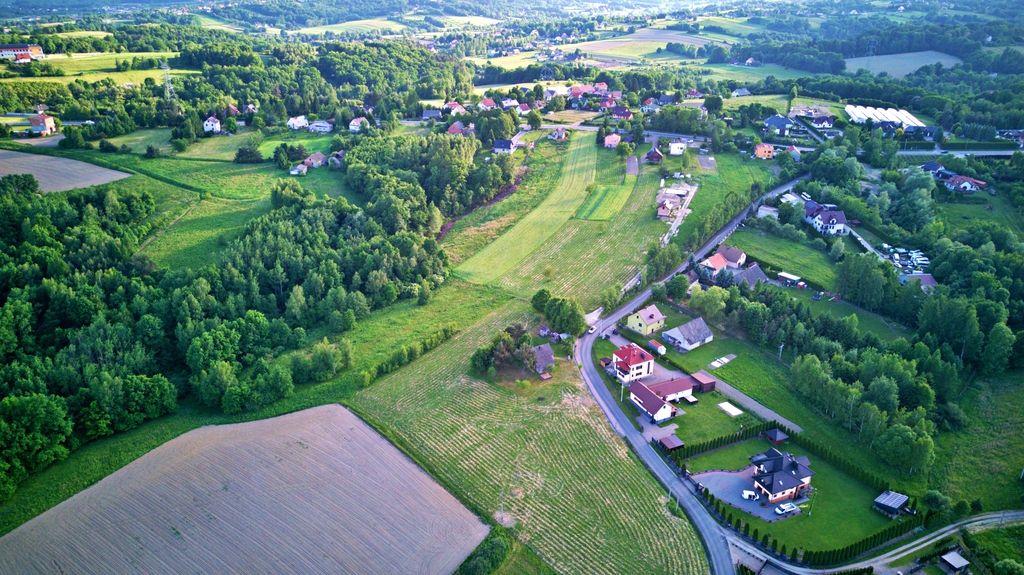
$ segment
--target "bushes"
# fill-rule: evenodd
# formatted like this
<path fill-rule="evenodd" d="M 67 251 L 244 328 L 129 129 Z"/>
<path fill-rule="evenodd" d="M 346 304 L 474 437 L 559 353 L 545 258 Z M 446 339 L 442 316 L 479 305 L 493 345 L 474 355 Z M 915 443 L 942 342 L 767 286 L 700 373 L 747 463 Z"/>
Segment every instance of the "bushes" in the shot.
<path fill-rule="evenodd" d="M 361 373 L 361 386 L 366 387 L 377 377 L 390 373 L 409 363 L 453 337 L 458 331 L 454 325 L 447 325 L 429 335 L 417 342 L 410 343 L 395 350 L 388 359 L 365 370 Z"/>
<path fill-rule="evenodd" d="M 494 572 L 505 561 L 512 546 L 512 540 L 511 535 L 506 529 L 495 526 L 488 535 L 465 560 L 456 571 L 456 575 L 486 575 Z"/>

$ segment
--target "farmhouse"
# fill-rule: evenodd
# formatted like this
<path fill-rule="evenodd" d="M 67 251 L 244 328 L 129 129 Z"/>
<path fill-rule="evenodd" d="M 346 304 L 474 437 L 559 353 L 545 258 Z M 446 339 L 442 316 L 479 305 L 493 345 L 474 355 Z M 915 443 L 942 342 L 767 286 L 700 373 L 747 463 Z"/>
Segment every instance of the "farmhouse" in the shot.
<path fill-rule="evenodd" d="M 880 512 L 892 518 L 894 518 L 900 514 L 909 500 L 908 496 L 897 492 L 886 490 L 873 501 L 873 507 Z"/>
<path fill-rule="evenodd" d="M 963 193 L 971 193 L 985 188 L 988 184 L 981 180 L 961 175 L 955 175 L 947 180 L 945 184 L 946 188 L 951 191 Z"/>
<path fill-rule="evenodd" d="M 708 326 L 701 316 L 677 327 L 666 331 L 662 334 L 662 339 L 680 351 L 690 351 L 702 345 L 709 343 L 713 340 L 713 334 Z"/>
<path fill-rule="evenodd" d="M 493 146 L 493 152 L 499 154 L 512 154 L 515 150 L 515 143 L 511 140 L 495 140 Z"/>
<path fill-rule="evenodd" d="M 204 133 L 213 133 L 215 134 L 221 132 L 221 124 L 218 118 L 212 115 L 206 119 L 203 124 L 203 129 Z"/>
<path fill-rule="evenodd" d="M 650 163 L 655 164 L 661 163 L 664 159 L 664 154 L 659 151 L 657 147 L 652 147 L 650 151 L 645 155 L 645 160 Z"/>
<path fill-rule="evenodd" d="M 30 117 L 30 129 L 31 133 L 41 136 L 48 136 L 56 132 L 56 126 L 53 117 L 43 114 L 40 114 Z M 218 131 L 219 129 L 219 122 L 218 124 Z"/>
<path fill-rule="evenodd" d="M 648 335 L 663 328 L 664 326 L 665 315 L 658 309 L 656 305 L 652 304 L 627 317 L 626 322 L 626 326 L 630 329 L 636 332 L 644 335 Z"/>
<path fill-rule="evenodd" d="M 797 498 L 810 487 L 811 478 L 815 473 L 809 469 L 810 461 L 805 457 L 795 457 L 789 453 L 783 453 L 773 447 L 766 451 L 751 457 L 751 462 L 755 468 L 755 472 L 753 480 L 755 489 L 765 495 L 769 502 L 773 503 L 784 500 Z"/>
<path fill-rule="evenodd" d="M 309 123 L 305 115 L 299 115 L 301 116 L 291 117 L 287 120 L 286 125 L 290 130 L 296 130 L 308 128 Z"/>
<path fill-rule="evenodd" d="M 611 367 L 617 379 L 624 384 L 652 375 L 654 370 L 654 356 L 634 343 L 630 343 L 619 348 L 612 355 Z"/>
<path fill-rule="evenodd" d="M 731 246 L 722 245 L 716 250 L 716 254 L 722 255 L 726 262 L 727 267 L 731 269 L 739 269 L 745 264 L 747 257 L 745 253 L 741 249 Z"/>
<path fill-rule="evenodd" d="M 6 44 L 0 44 L 0 59 L 8 59 L 15 60 L 27 58 L 31 60 L 41 59 L 45 55 L 41 46 L 37 44 L 17 43 L 10 43 Z"/>
<path fill-rule="evenodd" d="M 538 374 L 542 374 L 548 371 L 555 363 L 554 352 L 549 343 L 544 343 L 533 348 L 534 356 L 535 357 L 534 368 Z"/>
<path fill-rule="evenodd" d="M 659 423 L 671 418 L 675 415 L 676 410 L 672 405 L 661 398 L 645 385 L 640 382 L 636 382 L 629 385 L 630 400 L 641 410 L 655 423 Z"/>
<path fill-rule="evenodd" d="M 754 152 L 754 156 L 760 159 L 768 160 L 773 159 L 775 155 L 775 151 L 774 147 L 770 144 L 766 143 L 760 143 L 755 146 Z"/>
<path fill-rule="evenodd" d="M 751 96 L 751 92 L 745 88 L 739 88 L 731 92 L 731 96 L 734 98 Z"/>
<path fill-rule="evenodd" d="M 788 118 L 779 114 L 776 114 L 764 120 L 765 131 L 771 135 L 786 136 L 794 124 L 794 122 Z"/>
<path fill-rule="evenodd" d="M 303 162 L 308 168 L 317 168 L 322 166 L 327 162 L 327 157 L 321 152 L 317 151 L 312 154 L 306 158 Z"/>
<path fill-rule="evenodd" d="M 349 126 L 349 133 L 359 133 L 363 130 L 369 127 L 369 120 L 365 117 L 358 117 L 350 121 Z"/>
<path fill-rule="evenodd" d="M 421 120 L 425 121 L 436 120 L 441 119 L 442 115 L 441 111 L 436 109 L 424 109 L 421 115 Z"/>
<path fill-rule="evenodd" d="M 833 205 L 827 204 L 823 205 L 808 199 L 804 204 L 805 214 L 804 220 L 814 228 L 819 233 L 825 235 L 848 235 L 850 231 L 847 225 L 847 220 L 844 212 Z"/>
<path fill-rule="evenodd" d="M 687 397 L 692 397 L 694 388 L 696 387 L 696 382 L 690 375 L 683 375 L 683 376 L 648 385 L 648 388 L 665 401 L 672 402 L 676 402 Z"/>
<path fill-rule="evenodd" d="M 752 289 L 759 283 L 769 283 L 768 277 L 760 267 L 756 261 L 746 268 L 734 274 L 734 279 L 737 284 L 743 284 Z"/>
<path fill-rule="evenodd" d="M 309 124 L 308 129 L 311 133 L 327 134 L 332 132 L 334 128 L 333 124 L 325 120 L 317 120 Z"/>
<path fill-rule="evenodd" d="M 609 149 L 614 149 L 620 144 L 621 140 L 621 136 L 617 134 L 610 134 L 605 137 L 603 144 L 604 148 Z"/>

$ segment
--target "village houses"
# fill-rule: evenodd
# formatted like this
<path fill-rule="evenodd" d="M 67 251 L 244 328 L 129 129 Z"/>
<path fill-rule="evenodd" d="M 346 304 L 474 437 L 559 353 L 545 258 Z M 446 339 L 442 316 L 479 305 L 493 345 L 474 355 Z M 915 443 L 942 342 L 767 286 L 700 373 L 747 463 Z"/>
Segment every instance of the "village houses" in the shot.
<path fill-rule="evenodd" d="M 640 310 L 626 318 L 626 326 L 630 329 L 643 335 L 649 335 L 663 328 L 666 317 L 657 307 L 656 305 L 652 304 Z"/>

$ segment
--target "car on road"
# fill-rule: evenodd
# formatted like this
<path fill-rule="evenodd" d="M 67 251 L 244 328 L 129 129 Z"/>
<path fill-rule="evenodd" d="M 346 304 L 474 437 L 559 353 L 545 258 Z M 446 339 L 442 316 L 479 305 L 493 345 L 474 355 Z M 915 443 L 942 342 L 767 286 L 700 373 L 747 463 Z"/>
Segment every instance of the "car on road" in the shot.
<path fill-rule="evenodd" d="M 741 495 L 743 499 L 748 500 L 755 501 L 759 499 L 759 495 L 757 492 L 750 490 L 743 490 Z"/>
<path fill-rule="evenodd" d="M 592 334 L 596 332 L 596 326 L 591 326 L 588 330 L 587 334 Z"/>
<path fill-rule="evenodd" d="M 797 511 L 798 507 L 792 503 L 786 503 L 782 504 L 775 508 L 774 512 L 778 515 L 785 515 Z"/>

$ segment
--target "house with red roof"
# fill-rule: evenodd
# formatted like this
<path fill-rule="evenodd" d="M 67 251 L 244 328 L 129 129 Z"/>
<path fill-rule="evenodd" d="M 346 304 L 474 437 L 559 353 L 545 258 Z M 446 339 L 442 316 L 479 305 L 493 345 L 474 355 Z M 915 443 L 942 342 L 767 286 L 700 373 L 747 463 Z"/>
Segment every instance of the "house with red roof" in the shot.
<path fill-rule="evenodd" d="M 609 149 L 614 149 L 620 144 L 621 140 L 621 136 L 617 134 L 610 134 L 605 137 L 603 144 L 604 148 Z"/>
<path fill-rule="evenodd" d="M 497 103 L 491 98 L 486 98 L 479 101 L 478 108 L 483 111 L 490 111 L 498 108 Z"/>
<path fill-rule="evenodd" d="M 630 400 L 655 423 L 660 423 L 674 417 L 677 411 L 674 406 L 660 397 L 644 384 L 636 381 L 629 386 Z"/>
<path fill-rule="evenodd" d="M 654 374 L 654 359 L 653 355 L 634 343 L 630 343 L 617 349 L 612 355 L 612 361 L 610 365 L 614 375 L 621 383 L 627 384 Z"/>
<path fill-rule="evenodd" d="M 649 114 L 657 112 L 660 107 L 656 99 L 651 97 L 644 99 L 641 103 L 641 109 L 644 113 Z"/>
<path fill-rule="evenodd" d="M 532 110 L 530 104 L 526 103 L 520 103 L 517 109 L 519 115 L 524 116 L 528 115 Z"/>
<path fill-rule="evenodd" d="M 720 253 L 716 253 L 700 262 L 699 266 L 705 270 L 708 274 L 712 278 L 718 275 L 720 272 L 728 267 L 728 260 Z"/>
<path fill-rule="evenodd" d="M 716 250 L 716 254 L 720 254 L 725 258 L 728 268 L 733 269 L 739 269 L 746 263 L 747 255 L 740 249 L 733 246 L 728 246 L 723 244 Z"/>
<path fill-rule="evenodd" d="M 988 185 L 985 181 L 962 175 L 955 175 L 947 180 L 945 183 L 946 188 L 951 191 L 963 193 L 971 193 L 983 189 Z"/>
<path fill-rule="evenodd" d="M 29 118 L 30 124 L 30 130 L 32 134 L 43 136 L 48 136 L 56 132 L 56 125 L 52 117 L 42 113 Z"/>
<path fill-rule="evenodd" d="M 689 89 L 686 93 L 686 98 L 691 99 L 696 99 L 703 98 L 704 94 L 700 90 L 694 89 Z"/>
<path fill-rule="evenodd" d="M 603 82 L 598 82 L 592 85 L 595 92 L 599 94 L 603 94 L 607 93 L 608 89 L 607 83 Z"/>
<path fill-rule="evenodd" d="M 692 397 L 694 388 L 700 386 L 693 377 L 687 374 L 664 381 L 648 385 L 648 388 L 665 401 L 670 402 L 675 402 L 688 397 Z"/>
<path fill-rule="evenodd" d="M 451 115 L 459 115 L 466 114 L 467 110 L 460 103 L 456 101 L 452 101 L 445 104 L 445 108 L 449 111 Z"/>

